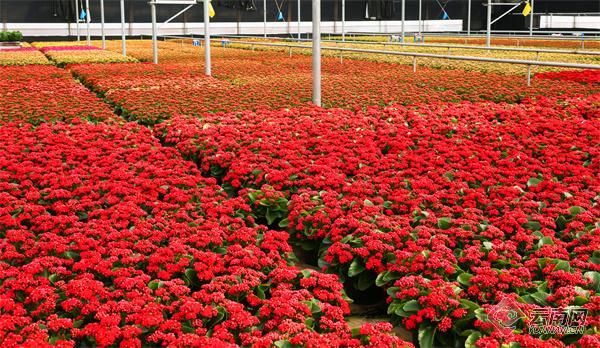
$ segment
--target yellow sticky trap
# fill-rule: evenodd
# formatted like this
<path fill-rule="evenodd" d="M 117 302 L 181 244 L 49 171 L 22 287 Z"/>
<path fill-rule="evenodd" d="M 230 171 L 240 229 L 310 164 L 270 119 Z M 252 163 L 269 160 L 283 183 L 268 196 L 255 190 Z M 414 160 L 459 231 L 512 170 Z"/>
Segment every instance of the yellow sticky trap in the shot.
<path fill-rule="evenodd" d="M 209 2 L 209 17 L 212 18 L 216 15 L 216 14 L 211 2 Z"/>
<path fill-rule="evenodd" d="M 522 12 L 523 16 L 528 16 L 531 12 L 532 9 L 530 4 L 528 1 L 525 5 L 525 6 Z"/>

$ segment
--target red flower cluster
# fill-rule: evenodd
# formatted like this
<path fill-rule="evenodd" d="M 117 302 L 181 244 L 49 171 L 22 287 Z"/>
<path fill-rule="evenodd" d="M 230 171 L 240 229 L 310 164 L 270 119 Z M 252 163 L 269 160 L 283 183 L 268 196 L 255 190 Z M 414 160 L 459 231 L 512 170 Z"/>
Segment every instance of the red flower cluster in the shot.
<path fill-rule="evenodd" d="M 336 276 L 298 270 L 288 265 L 290 249 L 286 234 L 255 225 L 248 206 L 241 198 L 229 199 L 212 178 L 203 178 L 192 163 L 182 160 L 174 149 L 161 147 L 147 129 L 131 124 L 119 126 L 79 124 L 42 124 L 38 127 L 8 123 L 0 127 L 1 150 L 0 155 L 0 261 L 0 340 L 5 345 L 43 346 L 46 342 L 63 346 L 86 345 L 110 346 L 115 344 L 134 347 L 146 344 L 183 346 L 240 344 L 262 346 L 285 344 L 352 346 L 374 342 L 391 346 L 410 345 L 384 332 L 352 333 L 343 318 L 350 311 Z"/>
<path fill-rule="evenodd" d="M 79 65 L 71 68 L 75 75 L 83 79 L 85 84 L 104 95 L 121 109 L 127 119 L 148 124 L 158 123 L 176 114 L 202 116 L 207 113 L 241 110 L 274 109 L 304 105 L 311 100 L 310 90 L 306 87 L 311 85 L 310 58 L 302 56 L 286 58 L 272 54 L 256 55 L 251 60 L 245 52 L 243 64 L 233 55 L 217 60 L 213 69 L 216 79 L 203 76 L 202 66 L 169 64 L 165 65 L 125 64 Z M 567 82 L 559 84 L 543 79 L 534 80 L 533 87 L 527 87 L 522 77 L 459 71 L 448 71 L 433 69 L 421 69 L 417 75 L 407 66 L 365 61 L 354 61 L 350 64 L 341 64 L 333 59 L 323 59 L 323 104 L 328 107 L 340 107 L 359 110 L 370 105 L 408 104 L 436 101 L 472 101 L 521 102 L 526 96 L 571 94 L 575 93 L 588 94 L 600 91 L 598 86 Z"/>
<path fill-rule="evenodd" d="M 600 71 L 596 70 L 583 70 L 579 71 L 567 71 L 553 72 L 539 73 L 535 75 L 535 78 L 543 79 L 562 80 L 574 81 L 582 83 L 595 84 L 600 84 Z"/>
<path fill-rule="evenodd" d="M 510 294 L 533 306 L 556 306 L 583 305 L 590 310 L 591 323 L 599 320 L 597 287 L 600 283 L 600 234 L 598 201 L 600 188 L 597 140 L 600 136 L 600 94 L 586 98 L 524 100 L 522 104 L 472 103 L 377 107 L 358 112 L 313 108 L 206 115 L 203 119 L 176 117 L 154 127 L 164 143 L 173 145 L 187 158 L 196 162 L 205 175 L 216 177 L 231 194 L 240 194 L 253 208 L 254 215 L 269 225 L 289 230 L 293 243 L 319 253 L 319 265 L 362 292 L 376 286 L 389 287 L 390 314 L 404 319 L 405 327 L 428 331 L 436 327 L 441 345 L 445 334 L 459 340 L 463 330 L 473 330 L 476 312 Z M 408 288 L 407 279 L 412 279 L 423 287 L 430 286 L 430 292 Z"/>
<path fill-rule="evenodd" d="M 111 109 L 92 93 L 80 84 L 73 80 L 72 76 L 66 71 L 53 66 L 37 65 L 30 65 L 26 67 L 0 67 L 0 90 L 2 94 L 0 101 L 0 119 L 3 123 L 11 121 L 27 122 L 36 124 L 40 122 L 53 122 L 78 118 L 95 122 L 100 121 L 113 121 L 119 119 L 113 114 Z"/>

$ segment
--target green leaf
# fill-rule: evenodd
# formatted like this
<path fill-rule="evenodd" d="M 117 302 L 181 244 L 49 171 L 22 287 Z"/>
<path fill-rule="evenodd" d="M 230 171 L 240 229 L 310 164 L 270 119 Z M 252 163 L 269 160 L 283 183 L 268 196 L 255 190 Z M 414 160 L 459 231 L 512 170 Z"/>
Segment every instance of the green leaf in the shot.
<path fill-rule="evenodd" d="M 477 319 L 484 322 L 489 320 L 487 314 L 483 308 L 479 308 L 474 311 L 474 312 Z"/>
<path fill-rule="evenodd" d="M 307 305 L 311 312 L 312 314 L 321 312 L 321 308 L 318 304 L 318 300 L 314 299 L 313 300 L 307 301 L 303 301 L 303 303 Z"/>
<path fill-rule="evenodd" d="M 407 312 L 416 312 L 421 309 L 420 305 L 419 305 L 418 301 L 413 299 L 414 300 L 410 300 L 403 305 L 402 309 Z"/>
<path fill-rule="evenodd" d="M 224 255 L 227 253 L 227 248 L 223 246 L 221 247 L 219 247 L 214 250 L 215 252 L 215 253 L 219 254 Z"/>
<path fill-rule="evenodd" d="M 186 321 L 182 323 L 182 331 L 185 333 L 194 333 L 195 331 L 195 330 L 189 321 Z"/>
<path fill-rule="evenodd" d="M 268 225 L 272 225 L 275 220 L 277 219 L 278 215 L 275 211 L 274 213 L 270 208 L 267 208 L 267 211 L 265 215 L 266 220 Z"/>
<path fill-rule="evenodd" d="M 559 260 L 555 265 L 554 270 L 563 270 L 569 272 L 571 270 L 569 262 L 564 260 Z"/>
<path fill-rule="evenodd" d="M 418 333 L 418 337 L 419 347 L 422 348 L 431 348 L 433 347 L 434 337 L 435 336 L 436 328 L 425 323 L 422 323 L 419 328 Z"/>
<path fill-rule="evenodd" d="M 402 304 L 397 302 L 398 301 L 394 301 L 388 306 L 387 310 L 387 314 L 389 315 L 395 313 L 396 310 L 401 309 L 402 309 Z"/>
<path fill-rule="evenodd" d="M 376 286 L 381 287 L 388 283 L 389 282 L 385 280 L 386 275 L 390 272 L 388 271 L 384 271 L 378 275 L 375 282 Z"/>
<path fill-rule="evenodd" d="M 363 203 L 364 203 L 365 206 L 374 206 L 374 205 L 370 200 L 366 199 L 365 199 Z"/>
<path fill-rule="evenodd" d="M 386 292 L 390 297 L 394 297 L 396 292 L 399 290 L 399 287 L 391 287 L 387 289 Z"/>
<path fill-rule="evenodd" d="M 353 277 L 358 275 L 362 273 L 365 269 L 365 267 L 359 259 L 354 259 L 350 265 L 348 271 L 348 275 L 349 277 Z"/>
<path fill-rule="evenodd" d="M 256 288 L 256 296 L 260 299 L 264 300 L 266 297 L 264 290 L 260 287 Z"/>
<path fill-rule="evenodd" d="M 465 342 L 465 348 L 474 348 L 476 347 L 475 343 L 482 337 L 481 333 L 477 331 L 475 331 L 468 336 Z"/>
<path fill-rule="evenodd" d="M 546 306 L 547 304 L 546 300 L 549 295 L 549 294 L 542 292 L 538 291 L 538 292 L 531 294 L 530 295 L 534 300 L 536 303 L 542 306 Z"/>
<path fill-rule="evenodd" d="M 148 287 L 153 290 L 157 290 L 160 286 L 161 288 L 161 281 L 157 280 L 154 280 L 148 283 Z"/>
<path fill-rule="evenodd" d="M 568 220 L 562 215 L 561 215 L 556 218 L 555 222 L 557 230 L 560 231 L 564 230 L 568 222 Z"/>
<path fill-rule="evenodd" d="M 574 298 L 574 302 L 573 302 L 575 306 L 582 306 L 588 303 L 589 301 L 588 299 L 582 296 L 577 296 Z"/>
<path fill-rule="evenodd" d="M 389 283 L 389 282 L 400 278 L 397 273 L 388 271 L 384 271 L 378 275 L 375 282 L 377 286 L 381 287 Z"/>
<path fill-rule="evenodd" d="M 54 273 L 52 274 L 48 277 L 49 281 L 53 284 L 57 283 L 56 282 L 59 278 L 60 277 L 56 274 Z"/>
<path fill-rule="evenodd" d="M 483 247 L 487 250 L 492 250 L 493 246 L 493 243 L 492 243 L 488 241 L 485 241 L 481 244 L 483 244 Z"/>
<path fill-rule="evenodd" d="M 478 304 L 466 299 L 461 299 L 460 302 L 463 306 L 464 307 L 469 310 L 475 310 L 481 307 Z"/>
<path fill-rule="evenodd" d="M 536 186 L 543 181 L 537 178 L 533 177 L 527 181 L 527 186 L 529 187 Z"/>
<path fill-rule="evenodd" d="M 545 236 L 538 241 L 537 246 L 538 249 L 542 248 L 545 245 L 554 245 L 554 243 L 551 237 L 549 236 Z"/>
<path fill-rule="evenodd" d="M 414 314 L 412 314 L 407 312 L 403 310 L 402 306 L 398 306 L 394 312 L 395 315 L 403 318 L 407 318 Z"/>
<path fill-rule="evenodd" d="M 451 227 L 452 219 L 449 217 L 442 217 L 438 219 L 437 224 L 438 228 L 445 230 Z"/>
<path fill-rule="evenodd" d="M 580 213 L 585 211 L 585 209 L 579 206 L 573 206 L 568 209 L 571 214 L 572 215 L 574 216 Z"/>
<path fill-rule="evenodd" d="M 361 291 L 365 291 L 366 290 L 373 285 L 375 280 L 375 276 L 370 272 L 364 272 L 359 275 L 359 277 L 357 285 L 357 289 Z"/>
<path fill-rule="evenodd" d="M 470 280 L 473 276 L 472 274 L 466 273 L 465 272 L 460 274 L 457 277 L 457 281 L 461 284 L 465 286 L 471 286 Z"/>
<path fill-rule="evenodd" d="M 290 341 L 286 340 L 279 340 L 275 342 L 274 341 L 274 345 L 279 348 L 292 348 L 293 346 Z"/>
<path fill-rule="evenodd" d="M 528 221 L 526 225 L 526 228 L 533 231 L 539 231 L 541 228 L 541 224 L 537 221 Z"/>
<path fill-rule="evenodd" d="M 189 285 L 193 284 L 196 281 L 197 277 L 197 273 L 194 269 L 190 268 L 187 268 L 184 273 L 184 280 L 188 286 Z"/>
<path fill-rule="evenodd" d="M 284 228 L 288 227 L 289 223 L 289 219 L 287 218 L 283 219 L 278 223 L 278 225 L 280 228 Z"/>

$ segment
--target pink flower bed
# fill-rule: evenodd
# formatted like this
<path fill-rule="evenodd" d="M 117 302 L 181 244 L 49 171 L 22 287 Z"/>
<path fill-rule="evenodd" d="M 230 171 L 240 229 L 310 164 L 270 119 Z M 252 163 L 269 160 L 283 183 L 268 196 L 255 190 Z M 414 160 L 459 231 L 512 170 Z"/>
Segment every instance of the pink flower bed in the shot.
<path fill-rule="evenodd" d="M 43 53 L 50 51 L 80 51 L 97 50 L 101 50 L 100 48 L 93 46 L 48 46 L 40 48 L 40 51 L 45 52 Z"/>

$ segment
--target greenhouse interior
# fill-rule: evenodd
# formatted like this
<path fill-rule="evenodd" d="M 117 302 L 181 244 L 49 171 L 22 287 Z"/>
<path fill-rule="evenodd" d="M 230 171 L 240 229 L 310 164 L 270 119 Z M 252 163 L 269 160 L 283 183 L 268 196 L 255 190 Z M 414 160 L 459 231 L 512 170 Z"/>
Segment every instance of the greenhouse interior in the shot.
<path fill-rule="evenodd" d="M 600 347 L 600 0 L 0 0 L 0 347 L 320 347 L 477 348 Z"/>

